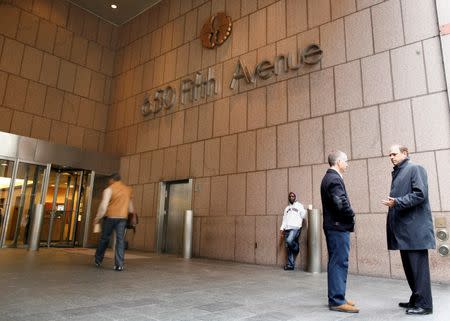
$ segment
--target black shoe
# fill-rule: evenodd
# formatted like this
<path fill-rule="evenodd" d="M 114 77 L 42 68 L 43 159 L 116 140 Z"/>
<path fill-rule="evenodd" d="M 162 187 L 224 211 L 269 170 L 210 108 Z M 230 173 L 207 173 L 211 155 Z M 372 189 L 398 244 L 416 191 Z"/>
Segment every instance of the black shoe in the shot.
<path fill-rule="evenodd" d="M 99 268 L 101 267 L 101 262 L 97 262 L 96 260 L 95 265 L 98 269 Z"/>
<path fill-rule="evenodd" d="M 123 271 L 123 266 L 114 266 L 114 270 L 119 271 Z"/>
<path fill-rule="evenodd" d="M 294 267 L 286 265 L 284 266 L 284 270 L 294 270 Z"/>
<path fill-rule="evenodd" d="M 412 308 L 415 306 L 409 302 L 401 302 L 397 304 L 399 305 L 398 306 L 402 308 L 408 308 L 406 309 Z"/>
<path fill-rule="evenodd" d="M 406 314 L 411 315 L 424 315 L 431 314 L 433 313 L 433 309 L 431 308 L 414 307 L 406 310 Z"/>

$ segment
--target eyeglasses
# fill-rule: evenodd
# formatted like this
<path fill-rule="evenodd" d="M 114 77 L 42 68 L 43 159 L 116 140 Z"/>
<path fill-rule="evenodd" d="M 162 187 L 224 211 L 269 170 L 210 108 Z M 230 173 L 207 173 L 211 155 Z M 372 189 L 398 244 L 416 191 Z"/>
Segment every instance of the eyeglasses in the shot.
<path fill-rule="evenodd" d="M 398 153 L 391 153 L 390 152 L 389 157 L 394 157 L 398 155 Z"/>

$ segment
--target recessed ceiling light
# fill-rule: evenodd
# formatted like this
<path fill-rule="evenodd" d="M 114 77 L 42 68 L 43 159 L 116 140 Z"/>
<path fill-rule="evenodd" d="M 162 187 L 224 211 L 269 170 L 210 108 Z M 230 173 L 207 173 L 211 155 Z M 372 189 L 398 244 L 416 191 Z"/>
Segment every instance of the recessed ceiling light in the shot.
<path fill-rule="evenodd" d="M 113 9 L 117 9 L 119 7 L 115 4 L 111 4 L 111 8 Z"/>

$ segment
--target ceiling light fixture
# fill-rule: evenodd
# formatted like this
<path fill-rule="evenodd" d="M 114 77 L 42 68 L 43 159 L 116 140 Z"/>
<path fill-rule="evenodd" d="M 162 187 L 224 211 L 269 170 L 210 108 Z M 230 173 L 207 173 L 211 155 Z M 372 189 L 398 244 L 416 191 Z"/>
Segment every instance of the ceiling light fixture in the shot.
<path fill-rule="evenodd" d="M 111 8 L 113 9 L 117 9 L 119 7 L 115 4 L 111 4 Z"/>

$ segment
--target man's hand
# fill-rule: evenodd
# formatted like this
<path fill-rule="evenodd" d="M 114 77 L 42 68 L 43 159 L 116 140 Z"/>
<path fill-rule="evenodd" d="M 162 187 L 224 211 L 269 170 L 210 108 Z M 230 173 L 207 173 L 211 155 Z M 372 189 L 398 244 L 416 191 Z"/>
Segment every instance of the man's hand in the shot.
<path fill-rule="evenodd" d="M 388 197 L 388 199 L 382 200 L 382 204 L 388 206 L 390 208 L 394 207 L 396 202 L 395 198 L 392 197 Z"/>

